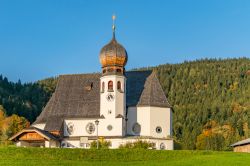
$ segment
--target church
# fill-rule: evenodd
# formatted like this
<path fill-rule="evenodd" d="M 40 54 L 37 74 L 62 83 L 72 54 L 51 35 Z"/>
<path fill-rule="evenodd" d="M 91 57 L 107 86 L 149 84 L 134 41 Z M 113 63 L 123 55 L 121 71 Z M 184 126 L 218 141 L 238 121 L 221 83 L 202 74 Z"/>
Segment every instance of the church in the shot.
<path fill-rule="evenodd" d="M 154 149 L 169 150 L 174 150 L 174 145 L 172 135 L 172 109 L 166 97 L 155 72 L 151 71 L 126 71 L 125 68 L 128 58 L 127 52 L 123 46 L 117 42 L 115 34 L 115 26 L 113 23 L 113 35 L 111 41 L 101 49 L 99 57 L 101 65 L 101 73 L 91 74 L 83 74 L 63 75 L 59 76 L 57 85 L 55 91 L 43 110 L 34 123 L 28 128 L 21 131 L 8 139 L 15 142 L 17 146 L 26 147 L 46 147 L 75 148 L 90 148 L 90 143 L 99 139 L 103 139 L 110 142 L 110 148 L 113 149 L 130 142 L 134 142 L 140 140 L 147 141 L 154 144 Z"/>

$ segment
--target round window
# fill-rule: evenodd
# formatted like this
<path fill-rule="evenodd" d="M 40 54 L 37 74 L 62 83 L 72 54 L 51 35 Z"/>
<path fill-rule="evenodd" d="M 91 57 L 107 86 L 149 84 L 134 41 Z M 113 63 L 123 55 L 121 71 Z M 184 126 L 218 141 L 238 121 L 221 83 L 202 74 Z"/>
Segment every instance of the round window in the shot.
<path fill-rule="evenodd" d="M 139 123 L 135 123 L 132 128 L 132 130 L 135 134 L 139 134 L 141 130 L 141 127 Z"/>
<path fill-rule="evenodd" d="M 111 131 L 113 128 L 113 126 L 112 125 L 108 125 L 107 128 L 107 130 Z"/>
<path fill-rule="evenodd" d="M 165 144 L 163 142 L 162 144 L 161 142 L 160 147 L 161 150 L 165 150 L 166 148 Z"/>
<path fill-rule="evenodd" d="M 156 132 L 159 133 L 163 132 L 162 131 L 162 128 L 159 126 L 156 127 Z"/>
<path fill-rule="evenodd" d="M 92 123 L 88 123 L 86 126 L 86 132 L 90 134 L 94 133 L 95 129 L 95 125 Z"/>
<path fill-rule="evenodd" d="M 69 135 L 73 134 L 74 130 L 74 124 L 70 122 L 70 123 L 67 124 L 67 131 Z"/>

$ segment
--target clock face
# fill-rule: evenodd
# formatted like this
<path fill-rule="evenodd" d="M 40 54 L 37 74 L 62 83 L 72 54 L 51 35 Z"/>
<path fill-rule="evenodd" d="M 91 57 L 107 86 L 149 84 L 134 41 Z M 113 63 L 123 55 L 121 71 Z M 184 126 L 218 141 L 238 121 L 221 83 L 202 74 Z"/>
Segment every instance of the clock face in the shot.
<path fill-rule="evenodd" d="M 108 101 L 113 101 L 114 99 L 114 95 L 110 94 L 108 94 L 106 98 L 107 98 Z"/>

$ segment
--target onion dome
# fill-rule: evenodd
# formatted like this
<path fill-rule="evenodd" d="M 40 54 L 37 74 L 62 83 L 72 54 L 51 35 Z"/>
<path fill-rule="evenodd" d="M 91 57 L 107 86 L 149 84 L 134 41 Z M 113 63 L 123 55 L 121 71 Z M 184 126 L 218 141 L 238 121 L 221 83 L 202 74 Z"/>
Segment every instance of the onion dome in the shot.
<path fill-rule="evenodd" d="M 113 37 L 111 41 L 101 49 L 99 59 L 100 57 L 100 62 L 102 66 L 103 70 L 103 74 L 123 74 L 124 72 L 124 68 L 127 62 L 128 57 L 127 54 L 127 53 L 124 47 L 116 41 L 115 34 L 115 27 L 113 23 Z M 115 18 L 113 15 L 113 22 Z"/>
<path fill-rule="evenodd" d="M 100 56 L 100 62 L 102 65 L 102 67 L 113 66 L 119 66 L 124 67 L 126 65 L 127 61 L 127 53 L 124 47 L 116 41 L 115 37 L 113 36 L 112 40 L 106 45 L 101 49 Z"/>

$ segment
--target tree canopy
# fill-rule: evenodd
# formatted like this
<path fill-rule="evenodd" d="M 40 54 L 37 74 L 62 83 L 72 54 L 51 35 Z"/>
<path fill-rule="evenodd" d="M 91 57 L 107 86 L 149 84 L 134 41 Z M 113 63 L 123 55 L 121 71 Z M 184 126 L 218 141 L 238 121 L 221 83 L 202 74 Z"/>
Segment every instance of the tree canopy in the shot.
<path fill-rule="evenodd" d="M 180 148 L 185 149 L 200 149 L 223 150 L 228 150 L 231 143 L 246 138 L 250 136 L 250 58 L 239 58 L 237 59 L 206 59 L 189 62 L 185 62 L 178 64 L 166 64 L 153 67 L 142 68 L 137 70 L 153 69 L 158 73 L 158 77 L 166 95 L 174 110 L 173 123 L 173 127 L 174 137 Z M 0 76 L 0 105 L 4 105 L 0 109 L 0 121 L 5 115 L 10 116 L 14 114 L 25 117 L 32 123 L 40 113 L 54 91 L 57 83 L 57 78 L 50 78 L 33 83 L 22 84 L 20 80 L 16 83 L 10 82 L 6 77 Z"/>

